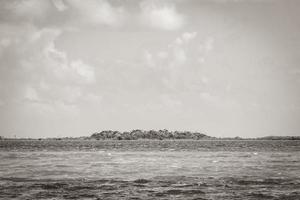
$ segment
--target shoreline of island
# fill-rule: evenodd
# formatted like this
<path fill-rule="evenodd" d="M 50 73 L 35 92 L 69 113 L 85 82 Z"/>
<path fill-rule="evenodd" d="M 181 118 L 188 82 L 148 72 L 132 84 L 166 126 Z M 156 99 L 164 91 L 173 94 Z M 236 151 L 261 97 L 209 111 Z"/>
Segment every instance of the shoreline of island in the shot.
<path fill-rule="evenodd" d="M 0 140 L 172 140 L 199 140 L 203 141 L 208 140 L 300 140 L 300 136 L 268 136 L 252 138 L 243 138 L 238 136 L 234 137 L 217 137 L 209 136 L 203 133 L 195 131 L 170 131 L 166 129 L 158 130 L 147 130 L 135 129 L 129 132 L 125 131 L 123 132 L 110 130 L 106 130 L 94 133 L 89 136 L 73 137 L 65 137 L 31 138 L 7 138 L 0 135 Z"/>

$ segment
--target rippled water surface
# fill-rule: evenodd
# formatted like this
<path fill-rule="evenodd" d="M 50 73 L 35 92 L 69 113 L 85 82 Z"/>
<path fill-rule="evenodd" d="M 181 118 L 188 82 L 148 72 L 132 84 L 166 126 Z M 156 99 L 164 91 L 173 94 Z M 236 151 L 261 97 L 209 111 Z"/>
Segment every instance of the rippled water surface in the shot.
<path fill-rule="evenodd" d="M 28 141 L 0 141 L 0 199 L 221 199 L 300 199 L 300 141 L 151 141 Z"/>

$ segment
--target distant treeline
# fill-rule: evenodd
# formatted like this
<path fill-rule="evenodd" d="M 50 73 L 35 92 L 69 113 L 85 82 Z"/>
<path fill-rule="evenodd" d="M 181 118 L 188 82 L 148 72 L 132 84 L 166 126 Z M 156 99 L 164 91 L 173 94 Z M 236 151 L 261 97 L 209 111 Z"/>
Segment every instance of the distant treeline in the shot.
<path fill-rule="evenodd" d="M 199 132 L 183 131 L 170 131 L 166 129 L 155 131 L 157 130 L 151 130 L 147 131 L 138 129 L 128 132 L 124 132 L 109 130 L 94 133 L 90 136 L 74 137 L 68 137 L 46 138 L 40 138 L 36 139 L 32 138 L 6 138 L 0 135 L 0 140 L 58 140 L 88 140 L 92 139 L 101 140 L 136 140 L 140 139 L 169 140 L 181 139 L 200 140 L 300 140 L 300 136 L 270 136 L 254 138 L 229 137 L 218 138 L 209 136 Z"/>
<path fill-rule="evenodd" d="M 300 140 L 300 136 L 268 136 L 259 138 L 257 139 L 264 140 Z"/>
<path fill-rule="evenodd" d="M 157 130 L 150 130 L 148 131 L 142 130 L 136 129 L 138 130 L 133 130 L 130 132 L 123 132 L 108 130 L 95 133 L 91 135 L 91 138 L 99 140 L 111 139 L 116 140 L 128 140 L 149 139 L 156 139 L 160 140 L 167 139 L 191 139 L 195 140 L 204 139 L 212 139 L 213 137 L 208 136 L 202 133 L 197 132 L 183 131 L 169 131 L 165 129 L 156 131 Z"/>

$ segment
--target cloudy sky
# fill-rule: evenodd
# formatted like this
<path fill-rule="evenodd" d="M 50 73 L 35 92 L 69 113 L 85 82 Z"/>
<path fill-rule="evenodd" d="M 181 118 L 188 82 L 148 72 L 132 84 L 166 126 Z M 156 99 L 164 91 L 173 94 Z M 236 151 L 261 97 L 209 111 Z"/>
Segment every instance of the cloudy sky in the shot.
<path fill-rule="evenodd" d="M 170 1 L 106 0 L 0 0 L 0 135 L 7 137 L 37 137 L 80 136 L 89 135 L 94 132 L 109 129 L 124 131 L 135 129 L 159 129 L 200 131 L 213 136 L 232 136 L 253 137 L 271 135 L 300 135 L 300 0 L 174 0 Z"/>

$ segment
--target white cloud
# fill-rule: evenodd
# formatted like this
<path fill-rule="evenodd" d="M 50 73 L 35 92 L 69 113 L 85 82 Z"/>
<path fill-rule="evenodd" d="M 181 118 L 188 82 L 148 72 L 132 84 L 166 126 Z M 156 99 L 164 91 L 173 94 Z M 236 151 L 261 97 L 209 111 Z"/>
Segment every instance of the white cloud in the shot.
<path fill-rule="evenodd" d="M 187 60 L 188 59 L 187 56 L 186 50 L 184 45 L 186 45 L 191 41 L 195 39 L 197 35 L 197 32 L 184 32 L 183 34 L 176 38 L 174 42 L 169 45 L 169 49 L 171 50 L 173 57 L 171 64 L 173 67 L 174 65 L 176 66 L 184 64 Z"/>
<path fill-rule="evenodd" d="M 38 95 L 36 90 L 34 88 L 30 87 L 26 87 L 24 96 L 26 100 L 33 101 L 39 101 L 40 99 Z"/>
<path fill-rule="evenodd" d="M 198 49 L 200 55 L 199 56 L 198 61 L 201 65 L 202 64 L 206 61 L 207 54 L 214 49 L 215 40 L 214 37 L 209 37 L 205 39 L 200 45 Z"/>
<path fill-rule="evenodd" d="M 23 26 L 21 31 L 12 35 L 9 40 L 3 37 L 1 44 L 5 46 L 9 45 L 9 48 L 3 49 L 3 52 L 7 52 L 9 56 L 4 59 L 0 59 L 0 66 L 7 66 L 2 71 L 0 82 L 5 88 L 11 85 L 14 86 L 13 92 L 2 94 L 7 101 L 18 102 L 26 106 L 32 107 L 37 110 L 42 110 L 46 112 L 59 112 L 63 110 L 72 111 L 77 104 L 85 101 L 82 96 L 94 94 L 86 88 L 91 85 L 96 81 L 94 67 L 89 65 L 79 58 L 71 60 L 66 52 L 56 47 L 56 41 L 62 32 L 58 29 L 45 28 L 40 30 L 32 26 Z M 11 78 L 9 79 L 3 78 L 5 73 Z M 72 104 L 73 107 L 68 107 L 67 104 Z M 36 104 L 35 106 L 28 104 Z"/>
<path fill-rule="evenodd" d="M 183 45 L 189 44 L 188 43 L 196 38 L 197 34 L 197 32 L 184 32 L 183 34 L 176 38 L 174 42 L 169 45 L 174 47 L 176 46 L 180 47 L 178 46 Z"/>
<path fill-rule="evenodd" d="M 213 50 L 215 41 L 214 37 L 209 37 L 207 38 L 206 38 L 204 42 L 199 46 L 199 50 L 203 53 L 206 53 L 212 50 Z"/>
<path fill-rule="evenodd" d="M 144 58 L 147 66 L 153 68 L 151 67 L 155 67 L 155 61 L 153 60 L 153 56 L 149 51 L 145 51 L 144 54 Z"/>
<path fill-rule="evenodd" d="M 0 41 L 0 45 L 2 48 L 6 48 L 7 47 L 11 44 L 11 40 L 8 38 L 2 38 Z"/>
<path fill-rule="evenodd" d="M 182 37 L 178 37 L 178 39 L 177 37 L 174 43 L 177 45 L 179 45 L 183 44 L 183 42 L 181 38 Z"/>
<path fill-rule="evenodd" d="M 64 0 L 52 0 L 53 3 L 56 8 L 60 11 L 64 11 L 68 8 L 64 2 L 62 1 Z"/>
<path fill-rule="evenodd" d="M 202 64 L 203 63 L 205 62 L 205 58 L 202 56 L 201 55 L 198 59 L 198 62 Z"/>
<path fill-rule="evenodd" d="M 57 79 L 70 81 L 74 83 L 79 82 L 77 83 L 84 84 L 89 84 L 95 82 L 95 75 L 93 67 L 85 63 L 80 59 L 70 60 L 65 52 L 57 49 L 55 45 L 55 40 L 60 34 L 60 32 L 55 30 L 43 30 L 36 33 L 34 37 L 37 43 L 44 40 L 46 41 L 44 47 L 42 58 L 39 62 L 43 62 L 44 67 L 51 73 L 55 75 Z"/>
<path fill-rule="evenodd" d="M 19 24 L 21 23 L 35 25 L 39 27 L 60 27 L 65 30 L 78 30 L 78 26 L 95 26 L 102 25 L 113 26 L 113 27 L 121 25 L 126 17 L 126 13 L 122 6 L 117 7 L 112 5 L 110 1 L 104 0 L 10 0 L 8 1 L 0 1 L 0 12 L 2 16 L 0 20 L 8 23 L 9 24 Z"/>
<path fill-rule="evenodd" d="M 171 65 L 175 66 L 182 65 L 188 60 L 187 51 L 186 53 L 186 48 L 191 46 L 186 46 L 190 41 L 195 39 L 197 35 L 197 32 L 184 32 L 183 34 L 176 38 L 174 42 L 169 45 L 168 48 L 169 51 L 172 56 L 172 58 L 170 58 L 171 64 Z"/>
<path fill-rule="evenodd" d="M 147 25 L 150 25 L 151 27 L 166 30 L 176 30 L 180 28 L 184 25 L 185 20 L 183 15 L 178 13 L 176 9 L 175 5 L 159 4 L 159 2 L 155 1 L 145 1 L 140 4 L 141 10 L 141 15 L 143 23 Z"/>
<path fill-rule="evenodd" d="M 85 1 L 79 0 L 67 0 L 67 1 L 72 7 L 72 8 L 76 9 L 76 17 L 78 14 L 82 17 L 81 19 L 86 22 L 88 23 L 95 24 L 103 24 L 107 25 L 114 26 L 120 25 L 122 21 L 124 18 L 124 12 L 123 8 L 119 7 L 113 7 L 110 3 L 105 0 L 83 0 Z"/>
<path fill-rule="evenodd" d="M 144 58 L 147 66 L 158 69 L 164 69 L 168 68 L 173 70 L 173 69 L 186 63 L 188 59 L 188 56 L 186 50 L 188 43 L 196 38 L 197 34 L 197 32 L 184 32 L 183 34 L 178 37 L 172 42 L 169 44 L 165 50 L 161 50 L 157 53 L 152 53 L 148 51 L 144 51 Z"/>
<path fill-rule="evenodd" d="M 216 97 L 211 94 L 212 93 L 206 92 L 202 92 L 199 94 L 202 100 L 203 99 L 205 101 L 210 102 L 208 103 L 215 102 L 216 101 Z"/>
<path fill-rule="evenodd" d="M 165 51 L 159 51 L 161 52 L 157 52 L 159 53 L 157 54 L 159 58 L 164 59 L 166 59 L 169 55 L 169 53 Z"/>
<path fill-rule="evenodd" d="M 173 109 L 180 107 L 182 104 L 182 102 L 178 99 L 170 95 L 166 94 L 162 94 L 160 97 L 163 103 L 164 108 L 166 106 Z"/>
<path fill-rule="evenodd" d="M 205 47 L 206 51 L 211 51 L 213 49 L 214 41 L 215 41 L 214 38 L 211 37 L 207 39 L 205 43 Z"/>
<path fill-rule="evenodd" d="M 49 8 L 49 1 L 33 0 L 22 0 L 20 1 L 12 1 L 8 3 L 7 4 L 7 8 L 12 11 L 18 16 L 29 19 L 36 19 L 38 20 L 45 15 L 45 14 Z"/>
<path fill-rule="evenodd" d="M 77 100 L 82 97 L 82 92 L 80 87 L 68 86 L 65 87 L 64 87 L 58 92 L 62 92 L 59 95 L 64 98 L 60 98 L 64 101 L 63 102 L 70 104 L 76 103 Z"/>
<path fill-rule="evenodd" d="M 210 82 L 208 78 L 204 77 L 204 75 L 200 70 L 204 69 L 199 67 L 199 63 L 203 64 L 206 61 L 208 53 L 214 48 L 214 38 L 210 37 L 203 39 L 197 38 L 197 32 L 193 31 L 186 31 L 181 34 L 163 48 L 162 46 L 157 52 L 148 50 L 144 54 L 144 59 L 145 65 L 151 69 L 159 74 L 160 84 L 162 84 L 165 89 L 175 90 L 174 91 L 183 89 L 191 91 L 200 91 L 206 85 Z M 209 96 L 207 94 L 203 94 L 204 98 Z M 199 43 L 202 48 L 200 52 L 199 48 Z"/>
<path fill-rule="evenodd" d="M 218 3 L 243 3 L 247 2 L 246 3 L 250 1 L 248 0 L 212 0 L 213 2 Z M 265 3 L 277 1 L 275 0 L 251 0 L 251 2 L 263 2 Z"/>
<path fill-rule="evenodd" d="M 197 35 L 197 32 L 185 32 L 184 34 L 183 32 L 182 38 L 184 41 L 189 42 L 189 41 L 194 39 Z"/>
<path fill-rule="evenodd" d="M 75 60 L 77 61 L 72 61 L 70 65 L 77 73 L 79 75 L 85 79 L 88 83 L 91 83 L 95 81 L 95 75 L 94 71 L 92 67 L 82 62 L 84 61 L 80 60 Z"/>
<path fill-rule="evenodd" d="M 0 39 L 0 58 L 2 55 L 2 53 L 4 49 L 10 46 L 11 42 L 12 41 L 8 38 L 4 38 Z"/>
<path fill-rule="evenodd" d="M 101 103 L 102 99 L 102 97 L 98 95 L 94 94 L 88 94 L 84 96 L 84 98 L 88 103 L 93 104 L 97 104 Z"/>
<path fill-rule="evenodd" d="M 0 99 L 0 107 L 5 105 L 5 102 L 4 101 Z"/>
<path fill-rule="evenodd" d="M 203 84 L 207 84 L 209 81 L 209 79 L 207 77 L 203 76 L 201 77 L 201 81 Z"/>
<path fill-rule="evenodd" d="M 68 104 L 62 101 L 55 101 L 53 106 L 52 107 L 52 108 L 55 112 L 55 114 L 60 113 L 63 115 L 67 115 L 71 117 L 75 117 L 79 116 L 80 112 L 79 106 L 78 108 L 76 105 L 72 104 Z"/>
<path fill-rule="evenodd" d="M 180 65 L 185 63 L 187 59 L 186 53 L 184 49 L 180 48 L 174 48 L 173 51 L 173 56 L 174 58 L 172 63 L 174 63 L 174 65 Z"/>

